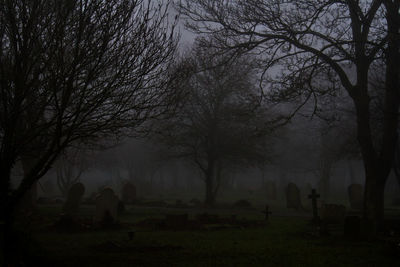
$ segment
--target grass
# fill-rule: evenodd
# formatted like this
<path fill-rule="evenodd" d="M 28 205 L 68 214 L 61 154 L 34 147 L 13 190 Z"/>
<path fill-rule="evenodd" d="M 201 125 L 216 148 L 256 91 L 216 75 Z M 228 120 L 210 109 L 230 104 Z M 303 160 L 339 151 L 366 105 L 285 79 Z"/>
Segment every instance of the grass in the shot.
<path fill-rule="evenodd" d="M 180 266 L 400 266 L 400 261 L 387 253 L 387 246 L 382 242 L 347 241 L 342 236 L 320 237 L 314 237 L 308 234 L 311 229 L 308 218 L 302 217 L 272 217 L 265 226 L 249 228 L 228 228 L 217 230 L 176 231 L 139 229 L 132 224 L 145 218 L 162 218 L 165 213 L 172 212 L 179 213 L 179 210 L 174 210 L 158 208 L 150 208 L 128 207 L 128 212 L 120 218 L 126 227 L 114 230 L 92 230 L 75 233 L 60 233 L 49 229 L 60 211 L 60 207 L 56 206 L 41 207 L 41 213 L 45 219 L 39 222 L 32 222 L 31 226 L 36 266 Z M 224 217 L 235 212 L 239 218 L 245 218 L 249 220 L 262 220 L 264 215 L 256 210 L 229 210 L 225 209 L 212 211 Z M 84 206 L 81 210 L 81 217 L 87 217 L 93 214 L 93 206 Z M 133 240 L 129 241 L 127 231 L 136 230 Z M 189 210 L 190 217 L 205 210 Z"/>

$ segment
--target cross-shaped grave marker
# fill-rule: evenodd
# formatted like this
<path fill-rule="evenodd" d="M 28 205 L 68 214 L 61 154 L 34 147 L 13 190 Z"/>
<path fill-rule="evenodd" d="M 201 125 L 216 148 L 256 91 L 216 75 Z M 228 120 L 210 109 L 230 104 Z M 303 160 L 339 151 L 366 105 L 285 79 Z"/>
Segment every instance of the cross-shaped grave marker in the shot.
<path fill-rule="evenodd" d="M 319 222 L 318 210 L 317 205 L 317 200 L 320 196 L 321 195 L 317 194 L 315 189 L 312 189 L 312 193 L 307 197 L 312 200 L 313 217 L 313 221 L 317 223 Z"/>
<path fill-rule="evenodd" d="M 265 220 L 268 221 L 269 215 L 273 213 L 270 211 L 269 212 L 269 207 L 267 204 L 265 207 L 265 211 L 263 212 L 265 215 Z"/>

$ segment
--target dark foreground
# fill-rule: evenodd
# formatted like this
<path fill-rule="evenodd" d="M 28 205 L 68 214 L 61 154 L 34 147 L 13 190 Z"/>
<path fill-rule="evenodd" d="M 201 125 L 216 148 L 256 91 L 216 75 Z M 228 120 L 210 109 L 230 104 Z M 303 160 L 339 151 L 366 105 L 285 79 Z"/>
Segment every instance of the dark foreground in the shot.
<path fill-rule="evenodd" d="M 213 213 L 227 219 L 203 224 L 191 223 L 191 227 L 171 227 L 161 223 L 166 213 L 181 213 L 185 210 L 129 207 L 120 218 L 121 225 L 107 229 L 92 227 L 73 229 L 61 229 L 53 227 L 60 207 L 40 207 L 41 216 L 29 222 L 26 229 L 30 229 L 31 235 L 22 234 L 20 238 L 24 240 L 23 255 L 29 259 L 30 266 L 191 266 L 400 266 L 400 253 L 393 245 L 393 238 L 385 237 L 372 240 L 351 239 L 345 238 L 338 227 L 333 227 L 329 236 L 320 236 L 315 228 L 310 223 L 310 218 L 306 216 L 272 216 L 266 223 L 262 213 L 257 210 L 214 210 Z M 202 211 L 192 209 L 187 211 L 191 222 L 196 222 L 195 214 Z M 86 206 L 82 213 L 83 222 L 86 214 L 90 214 L 92 207 Z M 235 212 L 235 223 L 229 222 Z"/>

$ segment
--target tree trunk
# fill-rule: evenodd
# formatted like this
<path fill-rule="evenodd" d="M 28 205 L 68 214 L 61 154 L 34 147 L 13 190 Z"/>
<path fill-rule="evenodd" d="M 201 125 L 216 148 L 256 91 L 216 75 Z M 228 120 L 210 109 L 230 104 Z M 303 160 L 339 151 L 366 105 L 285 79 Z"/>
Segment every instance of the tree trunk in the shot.
<path fill-rule="evenodd" d="M 206 177 L 206 188 L 205 205 L 207 207 L 214 207 L 216 202 L 214 191 L 213 175 L 209 175 L 211 176 Z"/>
<path fill-rule="evenodd" d="M 0 241 L 1 249 L 0 266 L 17 266 L 15 254 L 19 251 L 17 241 L 14 235 L 14 215 L 16 203 L 12 198 L 11 191 L 10 183 L 11 173 L 11 169 L 4 164 L 0 164 L 1 183 L 0 192 L 0 208 L 1 206 L 0 215 Z"/>
<path fill-rule="evenodd" d="M 213 159 L 209 158 L 208 160 L 208 164 L 207 168 L 205 172 L 206 195 L 205 196 L 205 206 L 208 207 L 214 207 L 216 202 L 214 191 L 214 184 L 215 168 L 215 164 Z"/>
<path fill-rule="evenodd" d="M 23 197 L 19 202 L 19 208 L 22 213 L 23 216 L 31 213 L 36 209 L 37 191 L 37 181 L 35 181 L 29 190 L 26 191 Z M 23 158 L 21 161 L 24 174 L 25 178 L 34 166 L 35 162 L 34 159 L 30 158 Z"/>
<path fill-rule="evenodd" d="M 380 176 L 379 173 L 366 173 L 366 179 L 364 195 L 364 210 L 363 215 L 365 222 L 367 226 L 364 230 L 368 232 L 363 233 L 369 235 L 374 234 L 383 227 L 384 211 L 384 194 L 385 184 L 387 180 L 387 176 L 385 177 Z"/>

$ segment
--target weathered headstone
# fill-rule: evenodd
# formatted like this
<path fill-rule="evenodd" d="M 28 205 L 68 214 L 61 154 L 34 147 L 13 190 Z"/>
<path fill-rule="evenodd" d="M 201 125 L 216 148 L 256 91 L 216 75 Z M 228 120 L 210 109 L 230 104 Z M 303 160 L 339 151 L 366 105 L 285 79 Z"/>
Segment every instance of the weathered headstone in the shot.
<path fill-rule="evenodd" d="M 69 215 L 71 216 L 75 216 L 78 212 L 80 204 L 81 201 L 85 191 L 85 186 L 81 183 L 77 183 L 73 185 L 72 185 L 68 192 L 67 200 L 66 201 L 63 208 L 64 213 Z"/>
<path fill-rule="evenodd" d="M 118 204 L 119 200 L 112 189 L 110 188 L 105 188 L 96 199 L 96 203 L 95 218 L 94 217 L 95 222 L 103 222 L 107 224 L 109 224 L 113 223 L 117 220 L 118 208 Z"/>
<path fill-rule="evenodd" d="M 296 210 L 302 209 L 301 208 L 302 206 L 300 196 L 300 191 L 296 184 L 292 183 L 289 183 L 286 188 L 286 192 L 287 208 L 292 208 Z"/>
<path fill-rule="evenodd" d="M 356 209 L 361 210 L 363 206 L 363 186 L 360 184 L 351 184 L 348 188 L 348 192 L 350 205 L 352 209 Z"/>
<path fill-rule="evenodd" d="M 319 221 L 318 211 L 317 204 L 317 200 L 320 196 L 321 195 L 317 194 L 315 189 L 312 189 L 312 193 L 307 197 L 312 200 L 313 217 L 313 221 L 316 223 L 320 222 Z"/>
<path fill-rule="evenodd" d="M 321 207 L 321 213 L 320 211 L 322 221 L 326 223 L 343 223 L 345 219 L 346 211 L 346 209 L 344 205 L 330 204 L 323 204 Z"/>
<path fill-rule="evenodd" d="M 268 200 L 276 200 L 277 196 L 277 192 L 276 185 L 275 181 L 271 181 L 269 180 L 265 182 L 266 192 L 266 196 Z"/>
<path fill-rule="evenodd" d="M 123 185 L 121 195 L 122 201 L 126 204 L 131 204 L 135 202 L 136 200 L 136 188 L 132 183 L 128 182 Z"/>

